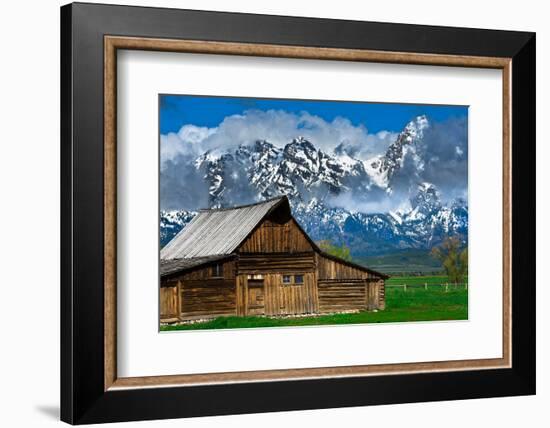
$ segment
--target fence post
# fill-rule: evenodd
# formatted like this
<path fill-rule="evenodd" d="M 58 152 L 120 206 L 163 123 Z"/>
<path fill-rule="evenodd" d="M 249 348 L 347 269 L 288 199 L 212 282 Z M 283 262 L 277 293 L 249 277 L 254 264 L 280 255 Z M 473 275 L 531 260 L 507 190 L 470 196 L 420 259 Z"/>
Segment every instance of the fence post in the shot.
<path fill-rule="evenodd" d="M 445 283 L 445 292 L 448 292 L 448 283 Z"/>
<path fill-rule="evenodd" d="M 405 283 L 403 286 L 404 288 L 405 293 L 407 290 L 407 284 Z"/>
<path fill-rule="evenodd" d="M 427 283 L 424 284 L 424 289 L 427 290 Z"/>

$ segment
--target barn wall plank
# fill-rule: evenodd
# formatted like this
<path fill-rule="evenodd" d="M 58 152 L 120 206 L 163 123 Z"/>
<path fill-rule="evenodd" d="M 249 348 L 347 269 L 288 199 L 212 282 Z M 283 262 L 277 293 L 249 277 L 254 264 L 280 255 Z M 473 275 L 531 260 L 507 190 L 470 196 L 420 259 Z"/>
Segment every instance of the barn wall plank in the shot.
<path fill-rule="evenodd" d="M 160 294 L 159 298 L 160 302 L 160 316 L 161 322 L 168 320 L 173 320 L 178 317 L 178 309 L 177 282 L 172 282 L 165 286 L 160 288 Z"/>
<path fill-rule="evenodd" d="M 327 279 L 366 279 L 369 277 L 369 273 L 365 271 L 343 263 L 341 263 L 323 256 L 320 253 L 317 257 L 317 265 L 319 278 L 320 280 Z"/>
<path fill-rule="evenodd" d="M 319 311 L 323 313 L 353 310 L 366 310 L 368 297 L 366 291 L 365 282 L 361 280 L 319 280 L 318 287 Z"/>
<path fill-rule="evenodd" d="M 237 304 L 236 285 L 234 280 L 218 279 L 211 278 L 209 279 L 191 279 L 183 281 L 180 288 L 181 292 L 181 308 L 180 319 L 185 320 L 194 319 L 198 317 L 209 317 L 235 315 L 237 314 Z"/>
<path fill-rule="evenodd" d="M 238 268 L 239 274 L 245 273 L 249 274 L 276 273 L 298 273 L 313 272 L 315 268 L 313 251 L 305 253 L 298 253 L 293 255 L 286 253 L 281 254 L 271 253 L 247 253 L 239 255 Z"/>
<path fill-rule="evenodd" d="M 212 277 L 212 264 L 201 269 L 197 269 L 190 272 L 185 273 L 178 277 L 178 279 L 189 280 L 201 280 L 208 279 Z M 236 272 L 236 262 L 233 260 L 221 262 L 220 263 L 223 269 L 223 278 L 227 280 L 231 280 L 235 278 Z"/>
<path fill-rule="evenodd" d="M 313 251 L 313 247 L 305 235 L 299 228 L 295 220 L 291 218 L 285 222 L 281 223 L 269 220 L 265 220 L 240 246 L 238 251 L 246 253 L 256 252 L 269 253 L 289 253 Z"/>

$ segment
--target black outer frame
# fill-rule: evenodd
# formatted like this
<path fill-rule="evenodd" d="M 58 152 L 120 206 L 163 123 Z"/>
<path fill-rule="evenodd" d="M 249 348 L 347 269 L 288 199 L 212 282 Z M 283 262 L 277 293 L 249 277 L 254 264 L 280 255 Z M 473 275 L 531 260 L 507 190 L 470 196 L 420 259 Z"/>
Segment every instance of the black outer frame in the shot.
<path fill-rule="evenodd" d="M 339 407 L 535 394 L 535 33 L 274 16 L 76 3 L 61 7 L 61 420 L 76 424 Z M 103 35 L 110 35 L 362 49 L 422 53 L 503 57 L 512 58 L 512 243 L 512 369 L 503 369 L 378 376 L 124 390 L 104 392 L 103 187 Z"/>

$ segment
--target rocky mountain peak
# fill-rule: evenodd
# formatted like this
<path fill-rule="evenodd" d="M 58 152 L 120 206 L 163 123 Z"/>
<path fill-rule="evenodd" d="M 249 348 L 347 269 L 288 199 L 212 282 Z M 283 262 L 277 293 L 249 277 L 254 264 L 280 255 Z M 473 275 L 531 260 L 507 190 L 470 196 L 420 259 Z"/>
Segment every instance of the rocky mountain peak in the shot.
<path fill-rule="evenodd" d="M 407 135 L 407 142 L 411 143 L 422 138 L 423 138 L 424 132 L 430 125 L 428 119 L 425 115 L 421 115 L 410 121 L 404 128 L 403 133 Z"/>
<path fill-rule="evenodd" d="M 391 181 L 394 175 L 402 168 L 405 156 L 410 152 L 414 155 L 416 152 L 416 143 L 422 139 L 424 135 L 424 131 L 429 127 L 429 122 L 426 116 L 422 115 L 409 122 L 398 136 L 396 140 L 388 148 L 384 156 L 380 159 L 376 159 L 371 163 L 371 167 L 376 169 L 382 180 L 391 191 Z"/>
<path fill-rule="evenodd" d="M 266 140 L 256 140 L 253 145 L 253 147 L 254 151 L 259 152 L 264 152 L 274 150 L 276 149 L 274 145 Z"/>
<path fill-rule="evenodd" d="M 441 208 L 441 202 L 439 194 L 435 186 L 430 183 L 424 182 L 419 184 L 417 188 L 418 190 L 417 194 L 411 199 L 411 207 L 418 212 L 426 215 L 437 210 Z"/>
<path fill-rule="evenodd" d="M 285 156 L 292 158 L 310 159 L 313 160 L 318 159 L 319 155 L 319 152 L 313 144 L 308 140 L 301 136 L 293 139 L 290 143 L 285 146 L 284 151 Z"/>
<path fill-rule="evenodd" d="M 280 148 L 269 141 L 261 139 L 224 151 L 208 151 L 196 158 L 193 165 L 208 185 L 209 207 L 228 207 L 262 200 L 284 194 L 288 196 L 297 219 L 314 240 L 330 239 L 338 244 L 345 243 L 354 249 L 354 256 L 364 256 L 374 252 L 395 249 L 429 247 L 448 234 L 467 235 L 468 221 L 467 201 L 457 200 L 449 204 L 443 204 L 438 189 L 431 183 L 421 181 L 411 189 L 407 189 L 410 207 L 393 212 L 373 212 L 356 208 L 362 204 L 367 205 L 376 198 L 391 196 L 392 188 L 400 177 L 399 172 L 406 157 L 411 156 L 412 166 L 420 168 L 420 154 L 415 148 L 430 125 L 426 116 L 419 116 L 407 124 L 384 154 L 365 160 L 359 160 L 352 144 L 341 142 L 329 153 L 317 148 L 313 142 L 300 135 Z M 161 236 L 164 244 L 193 217 L 193 212 L 161 213 Z M 341 196 L 350 202 L 334 201 Z"/>

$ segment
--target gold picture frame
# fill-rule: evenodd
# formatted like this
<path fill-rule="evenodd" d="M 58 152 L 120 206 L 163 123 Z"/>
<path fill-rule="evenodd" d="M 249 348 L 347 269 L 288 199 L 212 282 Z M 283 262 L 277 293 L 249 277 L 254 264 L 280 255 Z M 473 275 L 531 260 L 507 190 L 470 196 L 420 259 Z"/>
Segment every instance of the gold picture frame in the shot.
<path fill-rule="evenodd" d="M 105 258 L 104 262 L 105 280 L 105 390 L 168 386 L 178 386 L 262 381 L 349 377 L 375 375 L 423 373 L 428 372 L 508 368 L 511 363 L 511 224 L 511 166 L 510 162 L 511 136 L 511 58 L 429 54 L 309 47 L 185 40 L 180 40 L 111 36 L 104 36 L 104 60 L 105 162 L 105 194 Z M 503 287 L 502 358 L 391 364 L 367 365 L 297 369 L 291 369 L 138 377 L 117 377 L 116 372 L 116 123 L 116 76 L 117 50 L 137 50 L 220 55 L 230 55 L 386 63 L 502 69 L 503 121 L 503 255 Z"/>

